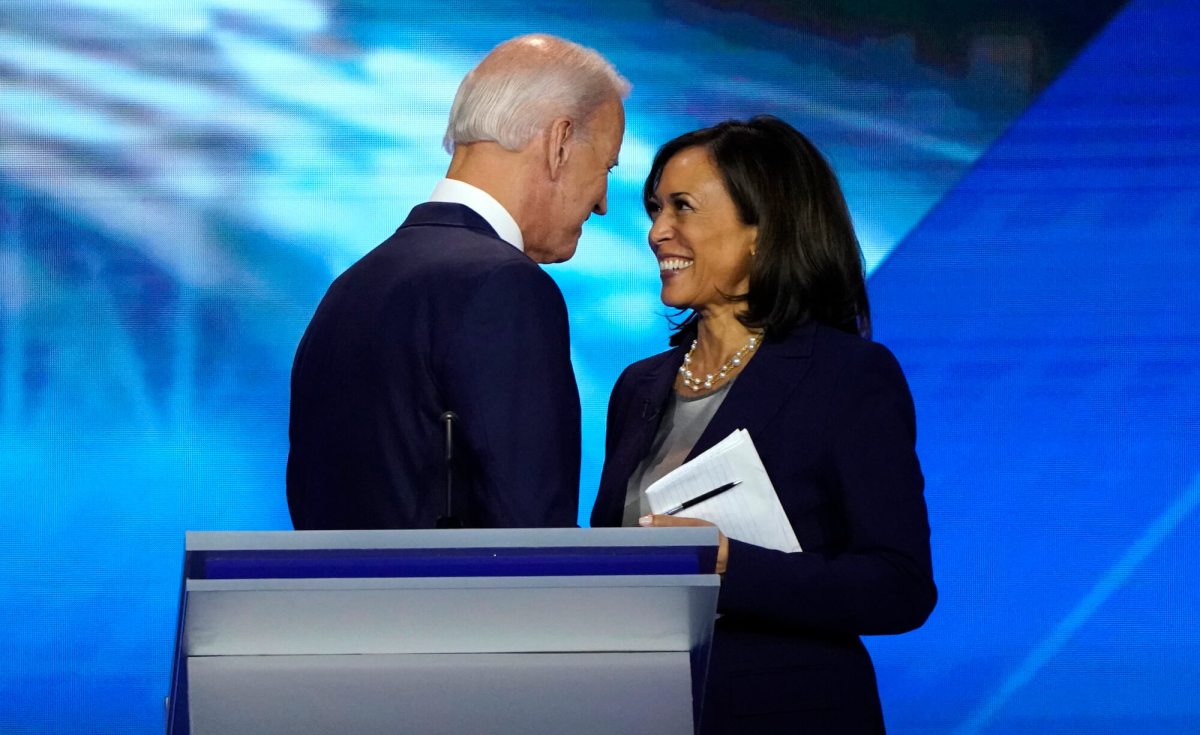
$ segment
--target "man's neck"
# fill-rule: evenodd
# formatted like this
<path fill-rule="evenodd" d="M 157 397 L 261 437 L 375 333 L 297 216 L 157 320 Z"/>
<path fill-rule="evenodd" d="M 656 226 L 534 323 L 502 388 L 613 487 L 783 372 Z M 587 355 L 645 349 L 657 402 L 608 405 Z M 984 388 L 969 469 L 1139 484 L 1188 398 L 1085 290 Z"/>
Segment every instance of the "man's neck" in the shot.
<path fill-rule="evenodd" d="M 493 197 L 485 191 L 465 182 L 446 178 L 438 183 L 430 196 L 431 202 L 448 202 L 464 205 L 483 217 L 499 237 L 523 252 L 525 248 L 523 232 L 513 216 Z"/>
<path fill-rule="evenodd" d="M 529 155 L 522 151 L 508 151 L 497 143 L 482 141 L 457 146 L 445 177 L 472 185 L 492 196 L 517 222 L 524 231 L 526 175 Z"/>

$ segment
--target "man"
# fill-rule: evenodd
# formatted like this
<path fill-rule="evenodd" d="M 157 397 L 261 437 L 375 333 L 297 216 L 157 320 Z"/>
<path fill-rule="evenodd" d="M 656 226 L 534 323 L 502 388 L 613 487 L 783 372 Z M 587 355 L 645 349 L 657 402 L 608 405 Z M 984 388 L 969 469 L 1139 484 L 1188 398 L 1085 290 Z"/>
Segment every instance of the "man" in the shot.
<path fill-rule="evenodd" d="M 565 261 L 574 254 L 584 220 L 607 209 L 607 174 L 616 163 L 624 128 L 623 100 L 630 86 L 598 53 L 560 38 L 533 34 L 498 45 L 462 82 L 453 104 L 444 143 L 453 160 L 429 201 L 414 208 L 398 231 L 337 278 L 319 306 L 299 346 L 293 368 L 287 491 L 292 520 L 297 529 L 430 528 L 446 513 L 443 413 L 454 411 L 456 463 L 453 516 L 465 527 L 575 526 L 580 456 L 580 405 L 572 366 L 565 304 L 555 282 L 536 264 Z"/>

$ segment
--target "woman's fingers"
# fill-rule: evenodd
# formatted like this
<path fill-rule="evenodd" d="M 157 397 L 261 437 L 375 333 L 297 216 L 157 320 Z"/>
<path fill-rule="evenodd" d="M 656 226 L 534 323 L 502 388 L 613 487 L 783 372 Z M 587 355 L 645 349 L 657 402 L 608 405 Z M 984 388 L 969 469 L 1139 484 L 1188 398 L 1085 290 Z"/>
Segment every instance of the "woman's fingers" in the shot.
<path fill-rule="evenodd" d="M 715 526 L 715 524 L 701 519 L 660 514 L 650 514 L 639 518 L 639 525 L 643 527 L 710 526 Z M 725 574 L 728 558 L 728 538 L 719 530 L 719 544 L 715 572 L 719 574 Z"/>
<path fill-rule="evenodd" d="M 714 524 L 708 521 L 700 519 L 661 514 L 651 514 L 639 517 L 639 525 L 645 527 L 695 526 L 713 526 Z"/>

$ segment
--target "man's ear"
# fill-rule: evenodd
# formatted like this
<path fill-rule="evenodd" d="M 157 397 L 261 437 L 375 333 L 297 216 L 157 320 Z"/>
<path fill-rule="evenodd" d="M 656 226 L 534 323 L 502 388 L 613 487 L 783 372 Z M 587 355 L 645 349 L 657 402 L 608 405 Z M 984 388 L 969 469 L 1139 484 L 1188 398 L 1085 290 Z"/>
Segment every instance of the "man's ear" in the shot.
<path fill-rule="evenodd" d="M 546 138 L 548 171 L 551 180 L 557 181 L 561 174 L 570 156 L 570 146 L 576 133 L 574 124 L 570 118 L 562 117 L 553 120 L 549 126 Z"/>

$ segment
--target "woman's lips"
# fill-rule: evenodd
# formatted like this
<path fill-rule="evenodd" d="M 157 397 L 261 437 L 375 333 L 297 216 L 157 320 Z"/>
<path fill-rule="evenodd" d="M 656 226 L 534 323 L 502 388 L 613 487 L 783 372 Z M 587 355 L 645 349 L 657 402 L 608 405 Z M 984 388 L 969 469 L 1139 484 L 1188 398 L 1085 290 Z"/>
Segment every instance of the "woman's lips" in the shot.
<path fill-rule="evenodd" d="M 661 277 L 667 277 L 672 276 L 691 267 L 694 263 L 691 259 L 676 257 L 663 257 L 658 260 Z"/>

